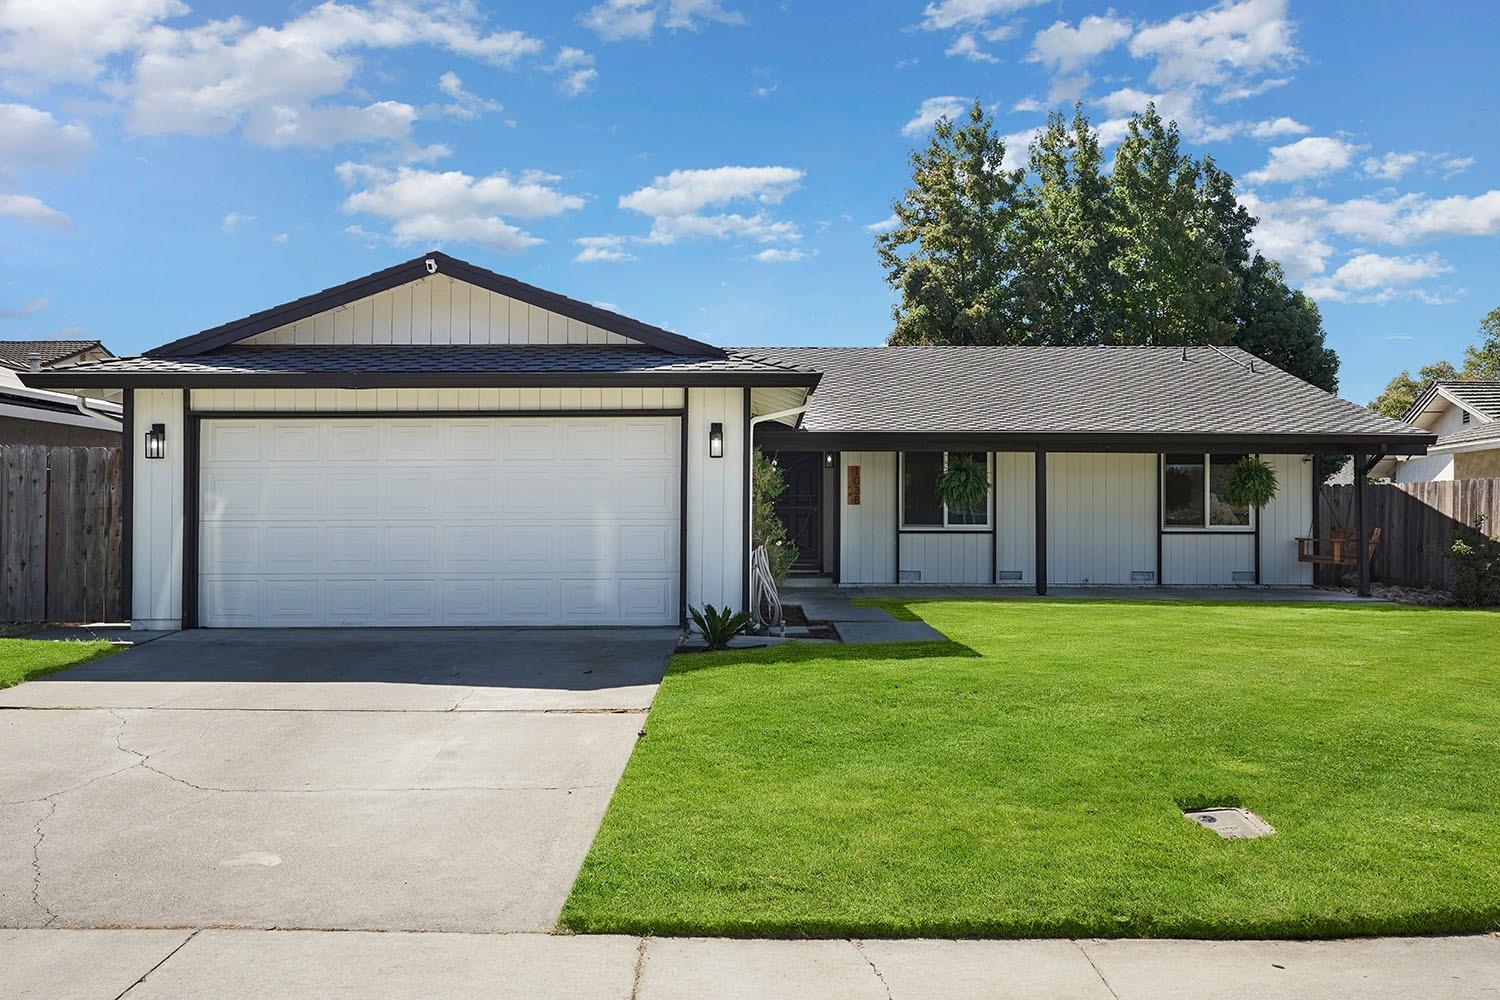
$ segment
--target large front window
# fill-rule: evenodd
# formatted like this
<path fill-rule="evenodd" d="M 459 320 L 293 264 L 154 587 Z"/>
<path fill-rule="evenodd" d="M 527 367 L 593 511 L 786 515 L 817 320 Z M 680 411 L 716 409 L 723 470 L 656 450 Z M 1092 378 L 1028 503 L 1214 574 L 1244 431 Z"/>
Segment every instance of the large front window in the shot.
<path fill-rule="evenodd" d="M 1171 453 L 1163 456 L 1162 473 L 1162 523 L 1164 528 L 1180 530 L 1247 530 L 1252 527 L 1252 513 L 1249 506 L 1231 504 L 1224 494 L 1231 468 L 1246 456 L 1230 454 Z"/>
<path fill-rule="evenodd" d="M 949 463 L 960 456 L 973 460 L 989 475 L 988 454 L 977 452 L 910 452 L 901 454 L 901 525 L 906 528 L 960 528 L 987 527 L 989 523 L 989 497 L 970 507 L 951 507 L 945 504 L 938 491 L 937 480 Z"/>

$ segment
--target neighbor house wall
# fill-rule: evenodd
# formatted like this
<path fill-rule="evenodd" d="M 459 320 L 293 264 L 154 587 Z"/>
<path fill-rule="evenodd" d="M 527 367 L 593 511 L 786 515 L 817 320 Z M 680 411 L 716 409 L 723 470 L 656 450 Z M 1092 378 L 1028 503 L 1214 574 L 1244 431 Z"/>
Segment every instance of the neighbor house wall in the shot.
<path fill-rule="evenodd" d="M 894 452 L 845 452 L 841 454 L 839 478 L 834 499 L 842 513 L 840 575 L 841 584 L 892 584 L 896 578 L 896 456 Z M 860 468 L 860 504 L 849 504 L 848 488 L 850 467 Z"/>
<path fill-rule="evenodd" d="M 1455 465 L 1454 479 L 1467 479 L 1500 477 L 1500 448 L 1487 450 L 1456 453 L 1453 457 Z"/>
<path fill-rule="evenodd" d="M 745 413 L 748 390 L 740 388 L 695 388 L 687 390 L 688 422 L 686 440 L 687 472 L 686 488 L 687 568 L 686 592 L 688 605 L 698 607 L 708 604 L 744 609 L 746 601 L 748 527 L 744 520 L 745 501 L 746 435 Z M 708 443 L 711 423 L 723 423 L 724 457 L 709 458 Z"/>
<path fill-rule="evenodd" d="M 438 273 L 245 339 L 241 344 L 438 344 L 636 344 L 629 338 Z"/>
<path fill-rule="evenodd" d="M 182 611 L 183 503 L 183 449 L 186 443 L 182 389 L 135 389 L 133 395 L 132 435 L 121 445 L 132 449 L 131 616 L 133 627 L 145 629 L 175 629 L 181 626 Z M 147 461 L 144 452 L 145 436 L 153 423 L 163 423 L 166 437 L 165 458 Z"/>

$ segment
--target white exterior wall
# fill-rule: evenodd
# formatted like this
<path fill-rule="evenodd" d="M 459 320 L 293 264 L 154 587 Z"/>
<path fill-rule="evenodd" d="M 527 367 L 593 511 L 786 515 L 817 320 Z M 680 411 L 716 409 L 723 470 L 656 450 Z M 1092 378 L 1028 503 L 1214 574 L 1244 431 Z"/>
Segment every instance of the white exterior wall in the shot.
<path fill-rule="evenodd" d="M 1047 456 L 1047 569 L 1049 586 L 1108 586 L 1153 584 L 1156 567 L 1156 519 L 1157 460 L 1155 455 L 1100 453 L 1052 453 Z M 1133 572 L 1153 573 L 1151 579 L 1133 579 Z"/>
<path fill-rule="evenodd" d="M 1395 482 L 1402 483 L 1440 481 L 1446 481 L 1455 479 L 1455 463 L 1453 454 L 1430 454 L 1397 460 L 1392 477 Z"/>
<path fill-rule="evenodd" d="M 747 573 L 745 558 L 749 528 L 744 522 L 745 461 L 745 403 L 747 390 L 740 388 L 694 388 L 688 390 L 687 467 L 687 577 L 686 588 L 688 605 L 698 607 L 708 604 L 744 609 Z M 724 424 L 724 457 L 708 457 L 709 426 L 716 422 Z"/>
<path fill-rule="evenodd" d="M 248 338 L 242 344 L 633 344 L 637 341 L 438 273 L 401 286 Z"/>
<path fill-rule="evenodd" d="M 1298 562 L 1296 538 L 1311 536 L 1313 464 L 1306 455 L 1262 455 L 1263 459 L 1272 465 L 1276 473 L 1279 487 L 1276 497 L 1259 514 L 1261 521 L 1261 564 L 1263 585 L 1292 586 L 1311 586 L 1313 582 L 1313 564 Z"/>
<path fill-rule="evenodd" d="M 345 412 L 418 410 L 468 412 L 479 411 L 578 410 L 642 410 L 682 408 L 684 390 L 679 388 L 460 388 L 433 389 L 395 388 L 379 389 L 192 389 L 192 408 L 199 412 L 269 412 L 302 411 Z"/>
<path fill-rule="evenodd" d="M 996 580 L 1003 586 L 1035 586 L 1035 455 L 1029 452 L 1013 453 L 997 453 L 994 458 L 995 469 L 996 551 L 995 558 Z M 1008 579 L 1007 575 L 1020 572 L 1020 579 Z"/>
<path fill-rule="evenodd" d="M 841 454 L 840 471 L 835 497 L 843 516 L 840 535 L 840 583 L 849 585 L 868 584 L 892 584 L 896 579 L 896 462 L 895 452 L 845 452 Z M 860 505 L 848 504 L 848 468 L 859 465 L 861 472 Z"/>
<path fill-rule="evenodd" d="M 900 581 L 927 584 L 986 585 L 991 584 L 991 536 L 989 532 L 959 531 L 902 533 L 900 537 Z"/>
<path fill-rule="evenodd" d="M 186 440 L 181 389 L 137 389 L 133 391 L 134 401 L 132 439 L 122 444 L 132 449 L 132 586 L 130 615 L 133 627 L 144 629 L 175 629 L 181 626 L 182 609 L 183 481 L 183 452 Z M 165 457 L 157 461 L 144 458 L 144 437 L 153 423 L 164 423 L 166 436 Z"/>

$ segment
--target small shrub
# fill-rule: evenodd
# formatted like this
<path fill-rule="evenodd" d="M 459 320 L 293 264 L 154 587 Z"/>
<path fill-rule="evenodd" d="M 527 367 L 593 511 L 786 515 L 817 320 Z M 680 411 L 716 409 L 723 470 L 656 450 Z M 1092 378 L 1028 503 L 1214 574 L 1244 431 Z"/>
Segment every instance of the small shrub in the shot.
<path fill-rule="evenodd" d="M 797 547 L 790 542 L 786 528 L 775 512 L 774 502 L 787 488 L 784 475 L 779 466 L 760 449 L 756 449 L 753 456 L 752 479 L 752 533 L 751 549 L 762 545 L 766 548 L 773 578 L 779 584 L 789 572 L 797 557 Z"/>
<path fill-rule="evenodd" d="M 1460 529 L 1453 533 L 1450 549 L 1450 555 L 1454 564 L 1456 577 L 1455 598 L 1459 604 L 1471 607 L 1480 607 L 1500 603 L 1500 537 L 1487 535 L 1485 530 L 1486 516 L 1480 513 L 1472 529 Z"/>
<path fill-rule="evenodd" d="M 712 604 L 707 604 L 702 609 L 690 608 L 688 613 L 702 635 L 709 650 L 718 650 L 726 648 L 730 640 L 748 627 L 751 622 L 751 616 L 745 611 L 734 612 L 728 605 L 718 610 Z"/>
<path fill-rule="evenodd" d="M 1233 505 L 1263 508 L 1275 497 L 1279 486 L 1274 469 L 1266 462 L 1254 456 L 1246 456 L 1231 467 L 1225 486 L 1225 497 Z"/>

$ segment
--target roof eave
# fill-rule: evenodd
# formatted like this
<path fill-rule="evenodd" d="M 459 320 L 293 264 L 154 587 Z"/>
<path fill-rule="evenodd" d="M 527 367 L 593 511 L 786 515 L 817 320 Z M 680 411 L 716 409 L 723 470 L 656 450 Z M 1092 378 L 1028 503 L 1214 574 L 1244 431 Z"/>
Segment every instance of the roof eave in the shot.
<path fill-rule="evenodd" d="M 385 372 L 329 373 L 305 372 L 252 373 L 86 372 L 74 370 L 21 373 L 22 383 L 34 388 L 62 389 L 91 388 L 334 388 L 353 389 L 386 388 L 679 387 L 796 387 L 815 388 L 821 376 L 815 373 L 777 371 L 755 372 Z"/>
<path fill-rule="evenodd" d="M 766 447 L 788 450 L 868 450 L 872 451 L 977 449 L 999 451 L 1103 451 L 1155 453 L 1181 449 L 1231 453 L 1250 452 L 1305 454 L 1316 453 L 1333 454 L 1358 451 L 1411 455 L 1424 454 L 1437 439 L 1435 434 L 1323 433 L 1290 434 L 1284 433 L 1145 433 L 1049 431 L 986 432 L 892 431 L 816 431 L 763 427 L 757 431 L 757 441 Z"/>

